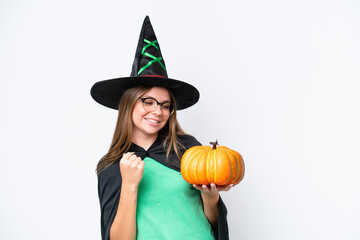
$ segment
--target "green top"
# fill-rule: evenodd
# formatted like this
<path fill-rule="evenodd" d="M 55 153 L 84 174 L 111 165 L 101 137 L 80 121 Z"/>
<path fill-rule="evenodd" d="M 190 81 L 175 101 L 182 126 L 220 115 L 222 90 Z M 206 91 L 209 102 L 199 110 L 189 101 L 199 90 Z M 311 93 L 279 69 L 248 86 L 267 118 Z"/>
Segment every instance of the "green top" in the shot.
<path fill-rule="evenodd" d="M 215 239 L 210 225 L 204 213 L 200 192 L 194 188 L 182 178 L 180 173 L 161 164 L 149 157 L 144 158 L 145 164 L 144 173 L 138 189 L 137 210 L 137 240 L 157 240 L 161 239 L 180 240 L 184 239 L 211 240 Z"/>

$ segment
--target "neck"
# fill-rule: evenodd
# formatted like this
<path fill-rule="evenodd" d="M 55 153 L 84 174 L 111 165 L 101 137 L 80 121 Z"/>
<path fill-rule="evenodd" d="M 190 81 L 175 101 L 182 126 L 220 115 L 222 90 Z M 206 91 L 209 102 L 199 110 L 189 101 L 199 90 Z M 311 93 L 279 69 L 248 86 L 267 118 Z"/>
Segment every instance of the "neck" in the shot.
<path fill-rule="evenodd" d="M 157 138 L 158 134 L 157 133 L 153 135 L 147 135 L 139 133 L 134 133 L 133 131 L 132 142 L 146 150 L 148 150 L 153 143 L 154 143 Z"/>

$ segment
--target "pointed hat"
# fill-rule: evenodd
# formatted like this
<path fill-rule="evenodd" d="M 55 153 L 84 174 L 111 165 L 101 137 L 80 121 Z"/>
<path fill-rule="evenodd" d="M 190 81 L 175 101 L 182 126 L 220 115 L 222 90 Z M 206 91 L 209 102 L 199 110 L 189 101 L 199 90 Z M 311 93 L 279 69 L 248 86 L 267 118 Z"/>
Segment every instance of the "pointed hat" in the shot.
<path fill-rule="evenodd" d="M 187 108 L 195 104 L 199 98 L 199 92 L 195 87 L 182 81 L 168 78 L 164 60 L 162 56 L 158 42 L 148 16 L 146 16 L 143 23 L 134 60 L 130 77 L 118 78 L 96 82 L 91 89 L 91 95 L 95 101 L 107 107 L 114 109 L 118 109 L 120 99 L 125 90 L 141 85 L 163 87 L 171 91 L 175 98 L 176 102 L 176 109 L 179 110 Z"/>

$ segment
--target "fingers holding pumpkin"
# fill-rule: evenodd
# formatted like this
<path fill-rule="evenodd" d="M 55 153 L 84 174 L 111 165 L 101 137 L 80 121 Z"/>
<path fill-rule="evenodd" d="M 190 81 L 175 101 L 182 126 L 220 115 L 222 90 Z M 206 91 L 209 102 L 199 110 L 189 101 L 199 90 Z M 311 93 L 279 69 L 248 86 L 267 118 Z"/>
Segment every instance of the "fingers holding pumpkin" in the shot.
<path fill-rule="evenodd" d="M 235 184 L 231 184 L 222 186 L 217 186 L 216 184 L 212 183 L 209 185 L 199 185 L 193 184 L 193 187 L 205 193 L 217 193 L 221 191 L 227 191 L 231 189 L 234 185 Z"/>
<path fill-rule="evenodd" d="M 230 185 L 220 186 L 218 187 L 218 191 L 228 191 L 235 185 L 233 184 L 228 184 Z"/>

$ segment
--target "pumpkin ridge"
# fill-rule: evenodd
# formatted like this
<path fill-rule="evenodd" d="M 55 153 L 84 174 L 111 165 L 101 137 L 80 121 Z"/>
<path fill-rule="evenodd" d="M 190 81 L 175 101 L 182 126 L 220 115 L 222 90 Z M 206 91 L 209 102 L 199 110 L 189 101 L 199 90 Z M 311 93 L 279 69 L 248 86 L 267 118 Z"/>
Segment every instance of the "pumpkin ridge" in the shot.
<path fill-rule="evenodd" d="M 239 170 L 239 177 L 236 181 L 236 182 L 240 182 L 243 179 L 244 175 L 245 171 L 244 173 L 245 167 L 242 156 L 241 155 L 241 154 L 235 151 L 235 154 L 239 156 L 238 157 L 237 160 L 239 164 L 241 167 L 241 173 Z"/>
<path fill-rule="evenodd" d="M 239 169 L 240 169 L 239 172 L 238 176 L 235 181 L 236 182 L 242 178 L 244 173 L 244 165 L 242 161 L 242 156 L 238 153 L 234 154 L 237 155 L 236 161 L 237 159 L 237 163 L 239 166 L 238 170 Z"/>
<path fill-rule="evenodd" d="M 210 175 L 210 170 L 211 172 L 210 166 L 210 162 L 211 150 L 207 152 L 206 153 L 206 178 L 208 182 L 211 182 Z"/>
<path fill-rule="evenodd" d="M 183 177 L 186 181 L 190 181 L 191 179 L 188 172 L 188 169 L 190 162 L 187 156 L 190 155 L 191 158 L 190 152 L 185 152 L 182 157 L 181 164 L 181 170 L 184 169 L 184 171 L 182 171 L 182 175 Z"/>
<path fill-rule="evenodd" d="M 195 151 L 195 153 L 200 151 L 202 150 L 195 147 L 192 149 L 191 149 L 184 154 L 182 158 L 182 159 L 186 160 L 181 164 L 183 165 L 185 170 L 184 173 L 186 173 L 182 176 L 189 182 L 192 182 L 191 174 L 189 174 L 189 167 L 191 163 L 194 156 L 192 152 L 193 151 Z"/>
<path fill-rule="evenodd" d="M 217 163 L 216 159 L 217 159 L 216 157 L 217 149 L 213 150 L 212 151 L 212 158 L 214 170 L 213 179 L 213 183 L 215 183 L 216 185 L 217 181 Z"/>
<path fill-rule="evenodd" d="M 222 156 L 224 151 L 222 151 L 222 147 L 221 146 L 217 148 L 217 150 L 216 154 L 214 158 L 214 161 L 216 161 L 216 179 L 217 185 L 225 185 L 223 179 L 224 160 L 223 156 Z M 216 160 L 217 158 L 217 162 Z"/>
<path fill-rule="evenodd" d="M 239 173 L 238 168 L 238 163 L 236 157 L 232 152 L 233 151 L 224 151 L 228 158 L 230 162 L 230 179 L 229 179 L 227 184 L 231 184 L 235 182 L 235 181 L 238 177 Z M 231 157 L 232 156 L 234 160 L 236 166 L 234 168 L 233 164 Z M 234 178 L 233 179 L 234 169 L 236 169 L 236 177 Z"/>
<path fill-rule="evenodd" d="M 197 182 L 193 181 L 197 179 L 196 174 L 196 167 L 191 168 L 189 168 L 190 164 L 194 161 L 196 161 L 197 156 L 198 158 L 199 152 L 201 156 L 202 151 L 201 153 L 201 147 L 193 149 L 198 151 L 196 151 L 194 152 L 189 159 L 188 172 L 191 172 L 191 174 L 189 174 L 190 180 L 191 182 L 196 184 Z M 196 164 L 194 165 L 196 166 Z"/>
<path fill-rule="evenodd" d="M 193 183 L 195 179 L 195 181 L 195 184 L 198 184 L 199 180 L 198 181 L 197 171 L 199 159 L 200 158 L 202 153 L 200 152 L 199 156 L 194 160 L 195 162 L 194 168 L 193 169 L 194 171 L 193 176 L 194 176 Z M 195 154 L 194 155 L 195 157 Z"/>
<path fill-rule="evenodd" d="M 244 176 L 244 164 L 241 154 L 236 151 L 235 151 L 231 149 L 230 149 L 232 154 L 235 156 L 236 161 L 238 165 L 238 171 L 239 173 L 237 177 L 234 182 L 235 183 L 237 183 L 241 181 Z"/>
<path fill-rule="evenodd" d="M 208 183 L 207 176 L 207 161 L 205 160 L 207 156 L 209 151 L 206 151 L 205 149 L 201 155 L 198 160 L 198 162 L 202 161 L 202 167 L 200 170 L 198 167 L 197 172 L 201 175 L 201 179 L 199 179 L 199 183 L 202 184 L 206 184 L 207 181 Z"/>
<path fill-rule="evenodd" d="M 196 179 L 198 180 L 197 184 L 203 184 L 204 180 L 206 183 L 207 179 L 207 166 L 205 161 L 205 167 L 204 167 L 201 169 L 198 167 L 195 169 L 197 174 L 201 176 L 202 177 Z M 209 152 L 207 148 L 204 148 L 202 152 L 200 154 L 197 160 L 197 162 L 198 164 L 200 160 L 201 162 L 201 159 L 206 158 L 206 157 L 208 153 Z M 200 171 L 201 170 L 203 171 Z"/>

